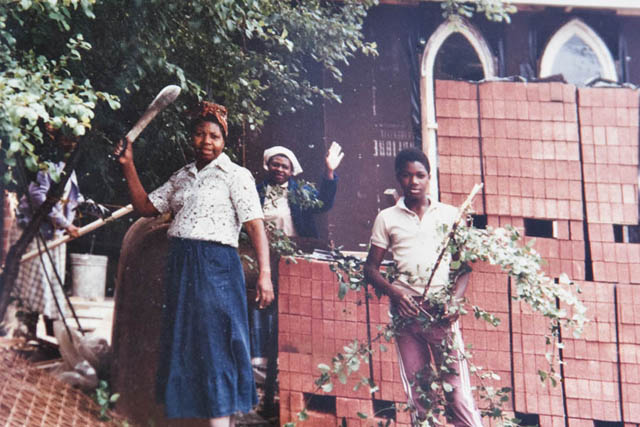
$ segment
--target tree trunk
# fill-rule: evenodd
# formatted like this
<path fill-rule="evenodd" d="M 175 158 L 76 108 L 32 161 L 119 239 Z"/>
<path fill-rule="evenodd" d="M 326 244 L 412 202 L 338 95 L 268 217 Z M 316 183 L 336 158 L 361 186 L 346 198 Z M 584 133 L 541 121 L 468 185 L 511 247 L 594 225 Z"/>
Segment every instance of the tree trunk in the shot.
<path fill-rule="evenodd" d="M 5 207 L 6 199 L 4 179 L 4 175 L 7 168 L 4 162 L 4 156 L 0 160 L 0 198 L 2 202 L 2 208 L 0 208 L 0 236 L 4 239 L 5 237 Z M 2 241 L 2 246 L 0 249 L 0 265 L 4 265 L 5 255 L 6 255 L 4 251 L 5 246 L 4 240 Z"/>
<path fill-rule="evenodd" d="M 78 144 L 67 160 L 59 183 L 52 185 L 47 194 L 47 198 L 44 202 L 36 211 L 34 215 L 16 243 L 11 246 L 7 256 L 4 270 L 0 278 L 0 320 L 3 319 L 10 300 L 10 296 L 19 272 L 21 258 L 30 243 L 38 232 L 42 222 L 47 216 L 55 204 L 58 203 L 64 191 L 65 186 L 69 179 L 79 158 L 81 144 Z"/>

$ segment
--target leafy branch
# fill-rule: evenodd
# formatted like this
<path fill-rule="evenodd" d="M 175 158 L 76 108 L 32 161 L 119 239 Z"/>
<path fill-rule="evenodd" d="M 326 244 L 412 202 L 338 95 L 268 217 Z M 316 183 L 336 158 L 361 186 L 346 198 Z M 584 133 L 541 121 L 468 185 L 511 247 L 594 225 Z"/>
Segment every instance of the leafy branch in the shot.
<path fill-rule="evenodd" d="M 95 402 L 99 405 L 100 409 L 100 414 L 99 419 L 102 421 L 108 421 L 111 419 L 108 414 L 113 405 L 116 403 L 121 394 L 117 393 L 111 394 L 108 382 L 104 380 L 100 380 L 97 388 L 95 389 L 93 397 Z"/>
<path fill-rule="evenodd" d="M 296 205 L 302 210 L 318 209 L 322 208 L 323 203 L 318 197 L 319 192 L 315 183 L 301 179 L 295 180 L 296 185 L 294 189 L 282 187 L 278 185 L 269 185 L 260 189 L 261 197 L 265 199 L 265 203 L 274 203 L 278 199 L 286 196 L 290 205 Z"/>
<path fill-rule="evenodd" d="M 470 19 L 476 13 L 483 13 L 488 21 L 501 22 L 511 23 L 511 15 L 517 12 L 517 7 L 506 1 L 500 0 L 446 0 L 441 3 L 441 7 L 443 11 L 443 16 L 446 18 L 453 16 L 462 16 Z"/>
<path fill-rule="evenodd" d="M 48 123 L 54 127 L 76 136 L 82 136 L 90 127 L 98 100 L 106 101 L 113 110 L 120 107 L 116 97 L 104 92 L 94 90 L 89 80 L 79 81 L 71 76 L 71 64 L 81 62 L 81 53 L 91 50 L 91 46 L 80 33 L 68 38 L 64 52 L 53 60 L 32 50 L 21 50 L 13 34 L 16 28 L 24 25 L 20 15 L 30 12 L 40 13 L 66 28 L 72 11 L 80 5 L 86 15 L 91 16 L 90 2 L 77 0 L 64 2 L 23 0 L 15 3 L 5 3 L 0 6 L 0 65 L 0 132 L 4 162 L 8 168 L 3 178 L 5 183 L 14 181 L 12 170 L 16 165 L 16 157 L 23 157 L 26 167 L 33 172 L 49 168 L 50 164 L 38 156 L 36 146 L 43 143 L 42 123 Z"/>

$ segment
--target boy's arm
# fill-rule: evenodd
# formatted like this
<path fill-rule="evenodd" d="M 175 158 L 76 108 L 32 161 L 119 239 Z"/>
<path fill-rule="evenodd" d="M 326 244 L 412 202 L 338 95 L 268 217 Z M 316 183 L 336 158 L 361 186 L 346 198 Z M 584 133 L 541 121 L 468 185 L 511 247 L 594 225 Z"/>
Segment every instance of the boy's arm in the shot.
<path fill-rule="evenodd" d="M 398 312 L 401 317 L 415 317 L 418 313 L 418 309 L 410 296 L 406 295 L 401 292 L 385 279 L 380 272 L 380 267 L 385 255 L 386 250 L 373 245 L 371 245 L 363 270 L 366 280 L 377 289 L 388 296 L 394 304 Z"/>
<path fill-rule="evenodd" d="M 470 272 L 464 272 L 458 276 L 452 290 L 452 296 L 454 300 L 459 300 L 463 298 L 467 288 L 470 278 Z"/>

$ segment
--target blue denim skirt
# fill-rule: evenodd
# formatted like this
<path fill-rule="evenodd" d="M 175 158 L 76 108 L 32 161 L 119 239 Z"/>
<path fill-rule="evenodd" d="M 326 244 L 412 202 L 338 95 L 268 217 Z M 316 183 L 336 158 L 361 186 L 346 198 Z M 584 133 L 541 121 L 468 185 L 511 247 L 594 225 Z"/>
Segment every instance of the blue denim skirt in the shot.
<path fill-rule="evenodd" d="M 237 412 L 249 412 L 258 401 L 251 365 L 247 313 L 246 292 L 241 261 L 235 248 L 213 242 L 176 238 L 170 238 L 166 286 L 166 301 L 156 393 L 159 402 L 164 403 L 166 416 L 170 418 L 214 418 L 227 416 Z"/>

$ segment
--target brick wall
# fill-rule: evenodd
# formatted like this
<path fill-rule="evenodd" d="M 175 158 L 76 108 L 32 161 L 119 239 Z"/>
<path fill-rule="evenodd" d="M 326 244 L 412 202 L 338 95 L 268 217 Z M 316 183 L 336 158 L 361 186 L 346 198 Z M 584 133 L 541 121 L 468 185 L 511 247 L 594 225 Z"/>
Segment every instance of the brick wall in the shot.
<path fill-rule="evenodd" d="M 301 259 L 295 264 L 281 263 L 279 283 L 279 371 L 280 393 L 280 419 L 282 423 L 293 419 L 303 405 L 303 392 L 335 397 L 335 413 L 310 412 L 312 418 L 304 425 L 319 426 L 336 425 L 344 416 L 349 426 L 371 425 L 376 424 L 370 419 L 367 424 L 358 418 L 357 412 L 373 414 L 373 400 L 365 387 L 353 392 L 357 377 L 345 385 L 338 383 L 330 394 L 317 391 L 314 381 L 319 374 L 317 367 L 320 363 L 330 364 L 332 358 L 355 338 L 365 343 L 367 339 L 367 319 L 363 293 L 349 292 L 342 301 L 337 296 L 338 286 L 336 277 L 326 262 L 310 262 Z M 399 375 L 398 363 L 394 347 L 385 342 L 389 350 L 383 353 L 376 344 L 372 364 L 373 376 L 380 389 L 375 395 L 375 399 L 396 402 L 405 402 L 405 394 Z M 388 302 L 386 298 L 379 300 L 375 297 L 369 304 L 371 334 L 375 336 L 378 328 L 386 324 L 388 317 Z M 410 426 L 409 414 L 399 411 L 397 417 L 398 425 Z M 369 365 L 364 365 L 360 368 L 361 374 L 368 375 Z"/>
<path fill-rule="evenodd" d="M 613 225 L 638 224 L 638 91 L 614 88 L 582 89 L 559 83 L 527 83 L 493 82 L 477 84 L 439 80 L 436 84 L 440 197 L 445 203 L 460 204 L 475 182 L 484 182 L 483 194 L 473 203 L 477 214 L 484 214 L 490 226 L 513 225 L 524 232 L 526 219 L 553 221 L 553 236 L 536 238 L 535 247 L 545 260 L 544 271 L 552 278 L 564 272 L 580 284 L 591 321 L 580 339 L 562 330 L 564 348 L 553 353 L 566 364 L 556 366 L 565 381 L 556 388 L 542 387 L 536 372 L 546 366 L 544 336 L 546 321 L 527 307 L 511 300 L 509 278 L 490 266 L 476 264 L 467 296 L 474 303 L 498 315 L 503 323 L 496 329 L 467 315 L 461 322 L 465 343 L 473 345 L 474 363 L 495 371 L 501 378 L 495 385 L 513 387 L 512 410 L 539 415 L 541 426 L 593 426 L 593 420 L 640 423 L 640 318 L 640 244 L 616 242 Z M 302 406 L 303 393 L 317 393 L 313 385 L 318 363 L 327 363 L 353 336 L 366 340 L 366 325 L 362 295 L 351 293 L 342 301 L 337 299 L 337 282 L 326 263 L 302 261 L 281 267 L 280 352 L 281 422 L 289 421 Z M 353 383 L 337 387 L 330 395 L 335 397 L 335 411 L 311 411 L 311 425 L 335 425 L 345 416 L 349 426 L 376 425 L 372 420 L 358 420 L 356 412 L 371 414 L 375 400 L 405 402 L 395 351 L 373 353 L 372 376 L 380 388 L 373 399 L 363 391 L 353 392 Z M 387 300 L 370 301 L 372 332 L 387 320 Z M 397 425 L 409 425 L 408 414 L 397 412 Z"/>

